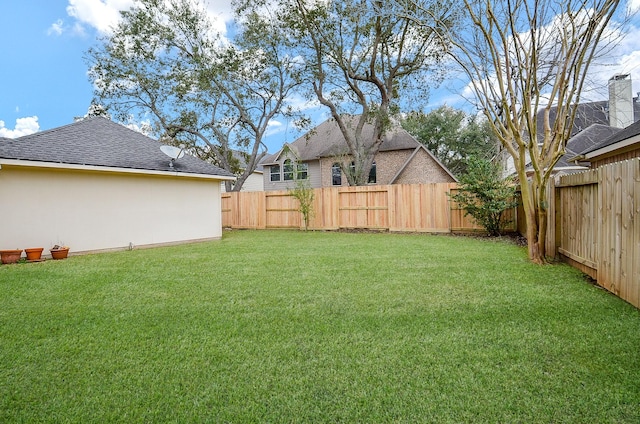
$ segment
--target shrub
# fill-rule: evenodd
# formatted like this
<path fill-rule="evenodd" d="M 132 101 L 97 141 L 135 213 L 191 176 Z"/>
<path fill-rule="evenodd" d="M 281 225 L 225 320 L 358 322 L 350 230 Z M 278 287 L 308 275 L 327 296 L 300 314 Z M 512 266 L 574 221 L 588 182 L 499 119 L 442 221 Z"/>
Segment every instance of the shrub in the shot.
<path fill-rule="evenodd" d="M 472 216 L 478 224 L 482 225 L 489 234 L 494 236 L 500 235 L 504 226 L 508 223 L 504 218 L 504 212 L 517 206 L 517 195 L 515 186 L 511 178 L 502 178 L 499 166 L 487 160 L 472 157 L 467 164 L 467 172 L 459 178 L 460 187 L 458 192 L 450 196 L 462 207 L 466 215 Z"/>

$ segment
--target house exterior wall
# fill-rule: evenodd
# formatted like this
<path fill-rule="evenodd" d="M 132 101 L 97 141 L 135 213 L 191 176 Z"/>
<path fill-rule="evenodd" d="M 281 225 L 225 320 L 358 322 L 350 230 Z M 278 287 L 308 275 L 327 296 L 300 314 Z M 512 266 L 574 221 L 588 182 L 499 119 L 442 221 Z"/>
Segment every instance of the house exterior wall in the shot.
<path fill-rule="evenodd" d="M 442 167 L 438 162 L 423 149 L 420 149 L 400 175 L 395 179 L 394 184 L 410 184 L 455 182 L 454 180 Z"/>
<path fill-rule="evenodd" d="M 220 180 L 122 173 L 39 168 L 3 165 L 0 169 L 0 249 L 44 247 L 46 253 L 54 244 L 69 245 L 71 253 L 128 248 L 130 243 L 136 246 L 167 244 L 206 239 L 220 238 L 222 234 Z"/>
<path fill-rule="evenodd" d="M 242 186 L 241 191 L 251 192 L 256 191 L 264 191 L 264 180 L 262 172 L 253 172 L 245 181 Z M 225 185 L 222 181 L 221 186 L 222 192 L 226 192 Z"/>
<path fill-rule="evenodd" d="M 417 153 L 407 165 L 402 173 L 394 180 L 393 179 L 401 169 L 414 152 L 414 150 L 408 150 L 386 151 L 380 152 L 375 156 L 376 168 L 376 185 L 399 184 L 414 184 L 429 183 L 452 182 L 454 181 L 444 169 L 423 149 L 419 149 Z M 335 158 L 324 158 L 320 160 L 321 174 L 321 182 L 323 187 L 328 187 L 332 186 L 332 177 L 331 170 L 334 163 L 344 160 L 344 158 L 333 157 Z M 342 186 L 348 186 L 346 177 L 343 172 L 342 179 Z"/>
<path fill-rule="evenodd" d="M 295 185 L 295 181 L 289 180 L 285 181 L 283 177 L 284 165 L 284 161 L 288 158 L 295 162 L 293 156 L 282 155 L 277 162 L 280 167 L 280 181 L 271 181 L 271 165 L 264 165 L 264 190 L 267 191 L 292 189 Z M 311 188 L 317 188 L 321 187 L 320 162 L 316 160 L 307 162 L 308 166 L 308 173 L 309 183 Z"/>
<path fill-rule="evenodd" d="M 264 191 L 264 183 L 263 174 L 258 172 L 254 172 L 246 179 L 240 191 Z"/>
<path fill-rule="evenodd" d="M 640 146 L 632 150 L 625 152 L 617 152 L 616 154 L 609 156 L 603 156 L 595 158 L 591 161 L 591 168 L 597 168 L 601 166 L 618 162 L 631 159 L 640 157 Z"/>

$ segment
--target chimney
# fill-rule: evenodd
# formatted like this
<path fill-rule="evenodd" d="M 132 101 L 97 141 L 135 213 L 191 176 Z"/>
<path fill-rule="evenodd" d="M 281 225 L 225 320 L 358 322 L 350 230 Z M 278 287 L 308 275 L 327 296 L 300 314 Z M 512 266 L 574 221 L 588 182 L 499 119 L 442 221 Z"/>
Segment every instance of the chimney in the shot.
<path fill-rule="evenodd" d="M 634 113 L 632 93 L 632 81 L 629 74 L 618 74 L 609 79 L 608 87 L 609 89 L 609 122 L 610 126 L 618 128 L 624 128 L 634 123 Z"/>

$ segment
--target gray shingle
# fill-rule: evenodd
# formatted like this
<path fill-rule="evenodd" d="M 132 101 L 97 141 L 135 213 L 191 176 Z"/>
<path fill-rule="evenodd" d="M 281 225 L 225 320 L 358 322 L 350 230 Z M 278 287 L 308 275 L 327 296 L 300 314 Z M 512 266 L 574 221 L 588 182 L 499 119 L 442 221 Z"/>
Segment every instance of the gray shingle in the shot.
<path fill-rule="evenodd" d="M 347 154 L 348 150 L 345 139 L 335 119 L 330 118 L 319 125 L 307 134 L 290 143 L 289 146 L 303 162 L 326 157 L 332 157 Z M 398 126 L 394 126 L 386 132 L 379 151 L 389 151 L 413 149 L 421 145 L 407 131 Z M 373 124 L 365 124 L 362 135 L 368 146 L 373 143 Z M 347 126 L 355 127 L 358 116 L 345 116 L 343 120 Z M 276 160 L 279 153 L 267 156 L 263 159 L 262 164 L 269 164 Z"/>
<path fill-rule="evenodd" d="M 571 137 L 586 129 L 593 124 L 609 125 L 609 118 L 608 113 L 609 103 L 606 99 L 602 101 L 598 101 L 579 104 L 571 132 Z M 634 122 L 640 120 L 640 102 L 637 97 L 633 99 Z M 538 111 L 538 131 L 539 137 L 543 132 L 543 117 L 544 109 Z M 549 116 L 551 122 L 554 122 L 557 112 L 557 107 L 551 107 Z"/>
<path fill-rule="evenodd" d="M 574 160 L 576 157 L 584 151 L 592 148 L 613 135 L 619 133 L 621 129 L 601 124 L 593 124 L 577 134 L 567 142 L 566 151 L 565 155 L 561 158 L 556 167 L 569 166 L 573 165 L 570 161 Z"/>
<path fill-rule="evenodd" d="M 183 157 L 175 161 L 173 169 L 169 167 L 170 160 L 160 149 L 161 143 L 146 136 L 102 117 L 93 117 L 67 125 L 14 139 L 0 139 L 0 158 L 54 163 L 123 168 L 145 170 L 189 173 L 233 177 L 231 173 L 187 154 Z"/>
<path fill-rule="evenodd" d="M 636 136 L 640 134 L 640 121 L 630 125 L 623 129 L 618 131 L 609 137 L 594 145 L 580 152 L 583 155 L 600 149 L 630 138 Z"/>

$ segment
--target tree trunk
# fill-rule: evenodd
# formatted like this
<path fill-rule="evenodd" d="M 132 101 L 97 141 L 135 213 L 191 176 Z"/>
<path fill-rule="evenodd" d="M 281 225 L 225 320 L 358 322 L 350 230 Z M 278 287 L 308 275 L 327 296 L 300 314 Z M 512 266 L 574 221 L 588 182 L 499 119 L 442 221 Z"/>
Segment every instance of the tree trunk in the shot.
<path fill-rule="evenodd" d="M 531 261 L 538 264 L 542 264 L 546 263 L 544 253 L 544 235 L 541 234 L 538 220 L 539 216 L 538 203 L 534 199 L 538 197 L 536 191 L 525 179 L 521 186 L 521 193 L 526 224 L 526 234 L 528 249 L 528 256 Z"/>

